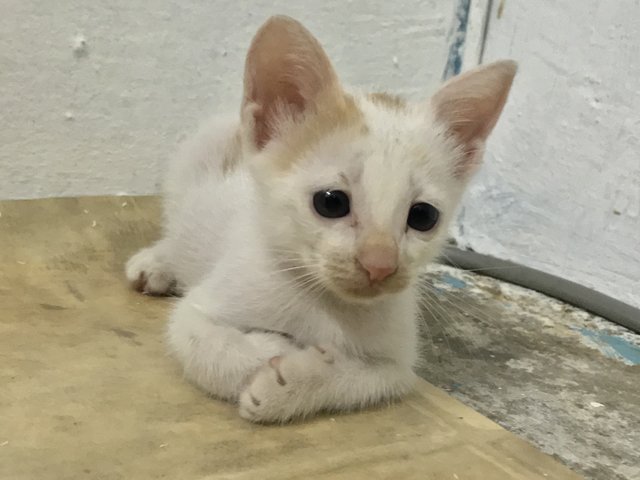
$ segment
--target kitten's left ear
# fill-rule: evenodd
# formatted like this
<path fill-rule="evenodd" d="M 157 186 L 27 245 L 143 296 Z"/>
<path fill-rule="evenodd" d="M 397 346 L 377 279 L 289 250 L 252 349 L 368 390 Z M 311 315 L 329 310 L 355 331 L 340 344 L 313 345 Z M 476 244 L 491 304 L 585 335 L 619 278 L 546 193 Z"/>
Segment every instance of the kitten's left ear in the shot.
<path fill-rule="evenodd" d="M 463 148 L 464 156 L 456 167 L 456 175 L 463 177 L 469 175 L 480 162 L 486 140 L 496 124 L 506 101 L 517 69 L 517 64 L 512 61 L 500 61 L 479 67 L 451 79 L 432 97 L 431 104 L 439 121 L 443 122 Z"/>

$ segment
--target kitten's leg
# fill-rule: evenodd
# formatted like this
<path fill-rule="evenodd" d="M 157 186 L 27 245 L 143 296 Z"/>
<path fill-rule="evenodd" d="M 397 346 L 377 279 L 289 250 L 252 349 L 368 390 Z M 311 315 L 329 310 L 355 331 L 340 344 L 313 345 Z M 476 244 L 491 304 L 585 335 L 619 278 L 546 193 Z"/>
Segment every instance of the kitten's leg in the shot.
<path fill-rule="evenodd" d="M 128 260 L 125 269 L 126 277 L 134 289 L 142 293 L 153 295 L 169 295 L 174 294 L 179 295 L 181 290 L 166 258 L 166 253 L 167 249 L 165 240 L 161 240 L 152 246 L 143 249 L 139 251 Z"/>
<path fill-rule="evenodd" d="M 190 296 L 181 300 L 169 323 L 169 344 L 174 354 L 183 365 L 185 376 L 206 391 L 220 398 L 235 401 L 251 376 L 274 355 L 282 355 L 299 349 L 294 341 L 286 335 L 264 330 L 248 331 L 244 332 L 231 326 L 216 322 L 203 313 L 201 307 L 192 303 Z"/>
<path fill-rule="evenodd" d="M 284 422 L 297 417 L 303 417 L 324 410 L 348 410 L 357 409 L 394 399 L 401 396 L 411 390 L 416 377 L 410 367 L 399 365 L 389 360 L 361 359 L 351 357 L 319 347 L 310 347 L 287 355 L 273 357 L 258 372 L 240 396 L 240 415 L 246 419 L 256 422 Z"/>

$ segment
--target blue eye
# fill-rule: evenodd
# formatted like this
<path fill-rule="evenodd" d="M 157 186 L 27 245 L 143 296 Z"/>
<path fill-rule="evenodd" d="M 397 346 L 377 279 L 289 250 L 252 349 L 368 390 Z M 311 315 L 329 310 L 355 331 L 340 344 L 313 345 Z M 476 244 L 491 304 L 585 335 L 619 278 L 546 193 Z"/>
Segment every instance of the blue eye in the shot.
<path fill-rule="evenodd" d="M 415 230 L 424 232 L 433 229 L 437 224 L 440 214 L 438 210 L 432 205 L 428 203 L 421 202 L 413 205 L 410 208 L 407 220 L 407 225 Z"/>
<path fill-rule="evenodd" d="M 339 218 L 347 216 L 350 212 L 350 201 L 348 195 L 344 192 L 339 190 L 317 191 L 313 197 L 313 205 L 318 214 L 327 218 Z"/>

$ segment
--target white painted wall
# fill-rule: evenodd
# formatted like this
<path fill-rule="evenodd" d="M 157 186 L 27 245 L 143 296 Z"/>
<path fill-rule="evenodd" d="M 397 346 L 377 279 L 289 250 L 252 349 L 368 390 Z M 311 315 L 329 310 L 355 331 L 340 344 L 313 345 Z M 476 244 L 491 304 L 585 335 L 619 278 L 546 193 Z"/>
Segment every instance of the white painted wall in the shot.
<path fill-rule="evenodd" d="M 517 2 L 494 2 L 484 61 L 508 57 L 518 59 L 521 68 L 508 106 L 490 143 L 485 165 L 467 198 L 459 240 L 478 251 L 531 266 L 586 285 L 640 308 L 640 55 L 640 3 L 636 0 L 601 1 Z M 497 18 L 499 3 L 504 4 L 501 18 Z"/>
<path fill-rule="evenodd" d="M 454 8 L 448 0 L 353 1 L 331 0 L 320 2 L 201 0 L 114 0 L 107 2 L 72 0 L 0 0 L 0 198 L 19 198 L 125 193 L 140 194 L 157 192 L 161 166 L 173 151 L 178 138 L 215 110 L 239 108 L 242 68 L 247 46 L 255 30 L 270 14 L 285 13 L 300 19 L 320 38 L 346 83 L 383 86 L 416 97 L 434 88 L 442 73 L 446 56 L 445 37 Z"/>

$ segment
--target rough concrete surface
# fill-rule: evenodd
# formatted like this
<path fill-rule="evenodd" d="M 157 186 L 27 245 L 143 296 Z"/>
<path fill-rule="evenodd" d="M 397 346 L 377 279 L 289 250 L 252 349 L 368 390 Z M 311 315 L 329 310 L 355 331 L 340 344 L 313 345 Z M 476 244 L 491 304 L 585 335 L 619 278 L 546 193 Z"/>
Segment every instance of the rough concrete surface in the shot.
<path fill-rule="evenodd" d="M 425 294 L 424 361 L 419 373 L 429 381 L 449 391 L 454 396 L 493 419 L 506 428 L 529 440 L 588 478 L 602 480 L 637 480 L 640 476 L 640 337 L 632 332 L 549 297 L 487 277 L 443 266 L 431 268 Z"/>

